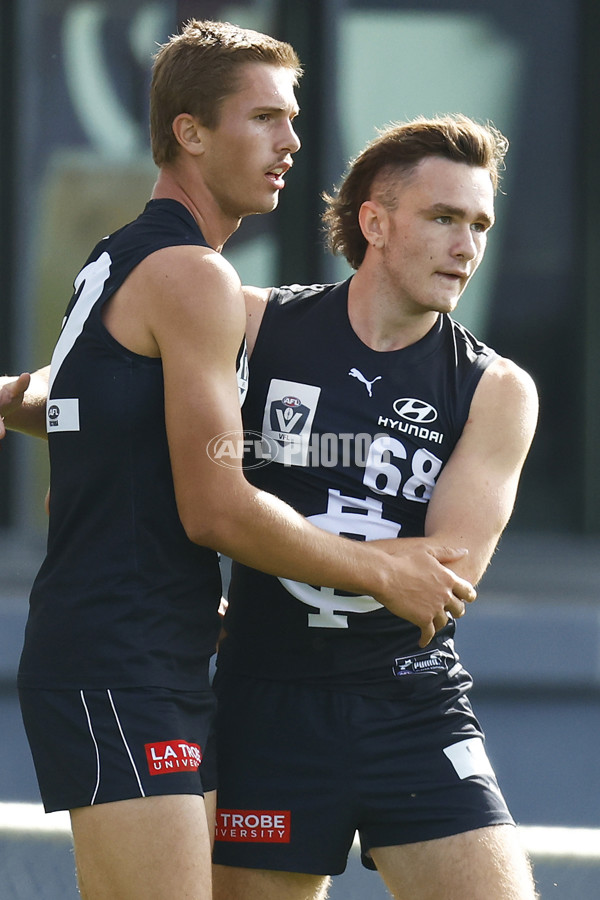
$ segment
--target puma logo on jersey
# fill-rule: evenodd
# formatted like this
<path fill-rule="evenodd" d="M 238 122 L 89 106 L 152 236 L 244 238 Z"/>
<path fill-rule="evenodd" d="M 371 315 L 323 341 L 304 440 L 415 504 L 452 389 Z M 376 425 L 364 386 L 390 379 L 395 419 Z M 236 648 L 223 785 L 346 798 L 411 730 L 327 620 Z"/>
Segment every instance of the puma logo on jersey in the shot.
<path fill-rule="evenodd" d="M 381 380 L 381 376 L 377 376 L 371 381 L 365 378 L 365 377 L 357 368 L 352 368 L 348 374 L 353 377 L 357 379 L 364 384 L 370 397 L 372 397 L 372 386 L 377 380 Z"/>

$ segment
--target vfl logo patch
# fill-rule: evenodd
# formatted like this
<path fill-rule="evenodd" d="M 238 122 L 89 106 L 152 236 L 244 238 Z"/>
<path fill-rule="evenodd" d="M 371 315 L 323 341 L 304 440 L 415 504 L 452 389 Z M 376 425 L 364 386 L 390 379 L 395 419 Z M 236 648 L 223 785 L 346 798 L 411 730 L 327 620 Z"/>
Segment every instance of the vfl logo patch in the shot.
<path fill-rule="evenodd" d="M 287 435 L 300 435 L 304 426 L 310 410 L 299 398 L 291 396 L 285 396 L 279 401 L 275 401 L 271 404 L 270 413 L 270 422 L 272 430 L 282 433 L 282 443 Z"/>
<path fill-rule="evenodd" d="M 277 454 L 274 461 L 287 465 L 307 466 L 311 430 L 321 391 L 319 387 L 302 383 L 292 382 L 279 379 L 271 379 L 264 409 L 262 433 L 267 440 L 274 441 L 284 452 Z"/>
<path fill-rule="evenodd" d="M 156 775 L 187 771 L 197 771 L 202 761 L 202 754 L 200 746 L 181 740 L 168 741 L 146 744 L 145 749 L 150 775 Z"/>
<path fill-rule="evenodd" d="M 232 842 L 271 843 L 289 843 L 291 828 L 291 812 L 282 810 L 245 810 L 217 809 L 215 837 L 217 841 Z"/>
<path fill-rule="evenodd" d="M 424 672 L 442 672 L 446 671 L 447 667 L 445 658 L 439 650 L 431 650 L 423 653 L 419 653 L 409 656 L 395 659 L 392 669 L 394 676 L 399 677 L 403 677 L 420 674 Z"/>

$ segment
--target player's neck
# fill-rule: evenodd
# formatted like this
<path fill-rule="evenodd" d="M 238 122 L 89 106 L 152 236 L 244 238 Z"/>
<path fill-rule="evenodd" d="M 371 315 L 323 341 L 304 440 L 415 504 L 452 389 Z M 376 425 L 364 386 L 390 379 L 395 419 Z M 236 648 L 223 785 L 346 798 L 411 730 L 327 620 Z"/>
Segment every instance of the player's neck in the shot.
<path fill-rule="evenodd" d="M 439 315 L 438 311 L 425 308 L 414 307 L 407 309 L 397 302 L 397 298 L 391 296 L 359 270 L 350 282 L 348 300 L 348 314 L 351 326 L 358 337 L 365 345 L 376 351 L 387 352 L 402 349 L 415 343 L 424 337 L 434 325 Z"/>
<path fill-rule="evenodd" d="M 240 225 L 241 219 L 230 216 L 223 212 L 214 197 L 200 177 L 189 177 L 189 173 L 180 171 L 177 166 L 161 168 L 152 193 L 152 199 L 171 199 L 176 200 L 186 207 L 193 216 L 209 246 L 220 253 L 224 244 Z"/>

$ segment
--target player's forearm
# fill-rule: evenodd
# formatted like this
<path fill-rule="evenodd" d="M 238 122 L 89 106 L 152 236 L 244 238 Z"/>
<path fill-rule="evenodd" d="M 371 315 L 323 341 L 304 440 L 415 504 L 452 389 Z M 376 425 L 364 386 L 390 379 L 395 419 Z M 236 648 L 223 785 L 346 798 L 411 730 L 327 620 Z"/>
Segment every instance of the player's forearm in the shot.
<path fill-rule="evenodd" d="M 425 522 L 425 533 L 428 540 L 451 545 L 459 545 L 468 549 L 468 555 L 449 566 L 459 575 L 467 579 L 474 585 L 478 584 L 487 569 L 512 512 L 514 505 L 518 481 L 518 473 L 513 473 L 510 478 L 486 479 L 478 481 L 474 473 L 472 477 L 472 491 L 469 496 L 454 494 L 448 480 L 441 485 L 440 496 L 435 498 L 430 505 Z"/>
<path fill-rule="evenodd" d="M 244 564 L 273 575 L 327 587 L 333 587 L 359 594 L 384 595 L 391 590 L 386 555 L 379 548 L 371 547 L 323 531 L 317 528 L 282 501 L 270 494 L 249 487 L 249 492 L 243 491 L 244 499 L 238 496 L 234 502 L 223 501 L 218 512 L 205 517 L 201 528 L 196 534 L 188 527 L 188 535 L 198 543 L 207 545 Z"/>
<path fill-rule="evenodd" d="M 46 423 L 46 403 L 48 387 L 49 366 L 38 370 L 32 374 L 29 386 L 24 395 L 22 403 L 14 408 L 0 410 L 5 425 L 8 430 L 16 431 L 47 440 Z M 14 381 L 14 376 L 0 377 L 0 389 Z"/>
<path fill-rule="evenodd" d="M 501 535 L 501 528 L 484 536 L 473 537 L 450 529 L 446 530 L 439 529 L 428 532 L 425 541 L 429 543 L 440 544 L 447 546 L 462 546 L 468 551 L 463 557 L 446 563 L 451 570 L 474 585 L 478 585 L 488 567 Z"/>

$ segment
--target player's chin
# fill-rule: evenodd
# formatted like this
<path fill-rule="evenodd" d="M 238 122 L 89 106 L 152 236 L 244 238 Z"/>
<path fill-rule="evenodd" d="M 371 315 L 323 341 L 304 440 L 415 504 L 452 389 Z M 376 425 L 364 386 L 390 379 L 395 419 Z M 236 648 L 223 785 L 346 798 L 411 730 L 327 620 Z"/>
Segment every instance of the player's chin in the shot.
<path fill-rule="evenodd" d="M 453 291 L 437 296 L 434 306 L 438 311 L 444 313 L 452 313 L 456 308 L 458 304 L 462 291 Z"/>
<path fill-rule="evenodd" d="M 278 204 L 279 196 L 278 192 L 275 194 L 264 198 L 258 199 L 254 202 L 253 207 L 242 213 L 242 216 L 263 214 L 271 212 L 275 210 Z"/>
<path fill-rule="evenodd" d="M 278 189 L 271 195 L 270 200 L 270 204 L 266 210 L 265 208 L 265 212 L 269 212 L 274 210 L 278 205 L 280 193 Z"/>
<path fill-rule="evenodd" d="M 428 305 L 428 309 L 433 312 L 444 314 L 452 314 L 456 308 L 458 302 L 458 298 L 451 301 L 447 299 L 443 299 L 436 298 L 435 300 L 431 300 Z"/>

